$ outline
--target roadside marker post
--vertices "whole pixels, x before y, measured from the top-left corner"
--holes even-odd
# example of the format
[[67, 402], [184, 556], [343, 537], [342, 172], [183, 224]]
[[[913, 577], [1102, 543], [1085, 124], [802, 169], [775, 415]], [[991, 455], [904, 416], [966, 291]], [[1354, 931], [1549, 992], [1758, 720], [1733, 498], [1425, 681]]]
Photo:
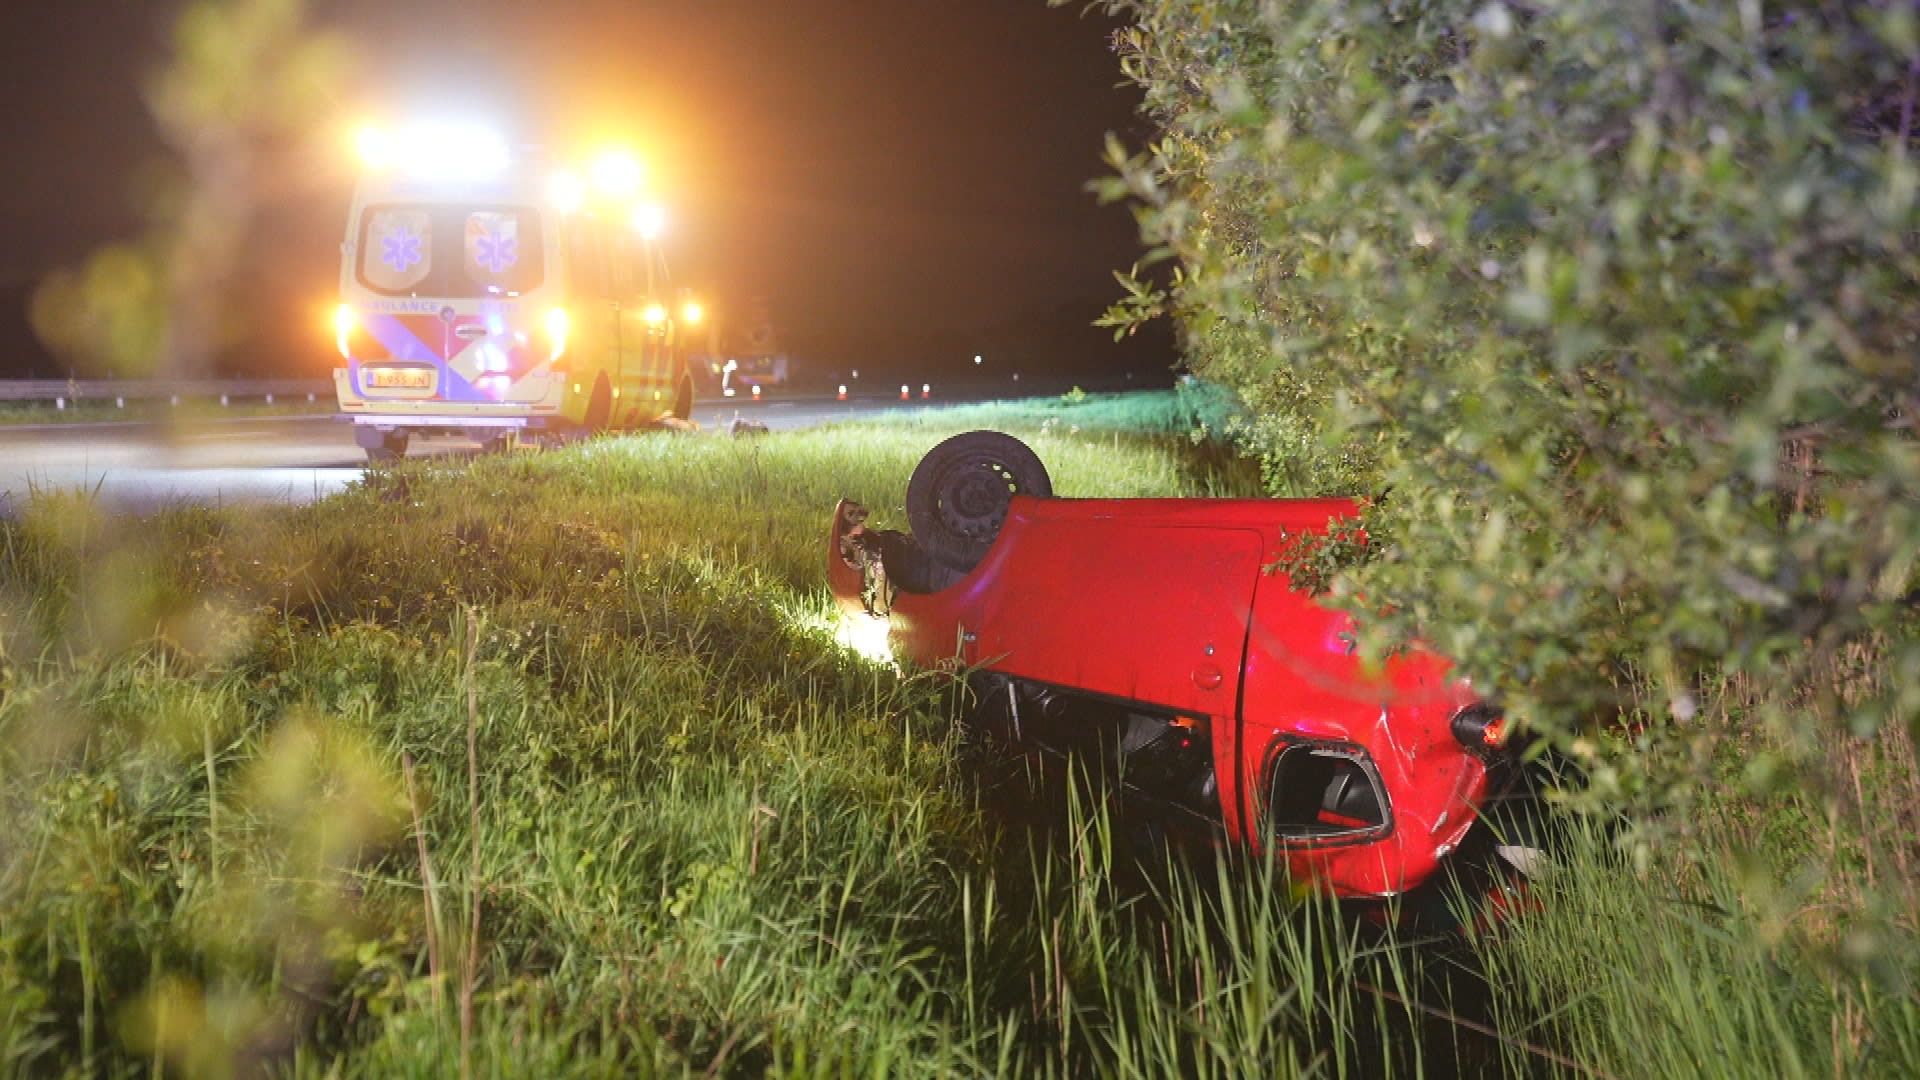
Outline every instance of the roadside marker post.
[[922, 384], [920, 395], [921, 399], [925, 400], [930, 397], [930, 384]]
[[845, 384], [840, 384], [838, 387], [837, 399], [841, 401], [847, 400], [847, 388]]
[[907, 401], [911, 399], [910, 389], [908, 385], [903, 384], [900, 389], [900, 400]]

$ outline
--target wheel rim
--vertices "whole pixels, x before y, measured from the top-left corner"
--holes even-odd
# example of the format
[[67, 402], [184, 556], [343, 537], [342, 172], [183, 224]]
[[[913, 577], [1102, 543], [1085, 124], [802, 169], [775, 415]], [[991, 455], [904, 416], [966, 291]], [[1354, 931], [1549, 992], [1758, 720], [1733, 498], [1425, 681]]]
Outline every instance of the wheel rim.
[[913, 537], [926, 553], [941, 564], [963, 573], [971, 571], [988, 553], [1009, 518], [1014, 495], [1045, 497], [1053, 492], [1044, 466], [1026, 445], [1010, 435], [991, 431], [972, 431], [950, 437], [927, 452], [909, 479], [906, 504]]
[[1011, 497], [1019, 492], [1019, 482], [1005, 463], [993, 458], [974, 458], [957, 463], [943, 476], [938, 491], [936, 511], [942, 526], [976, 544], [990, 543], [1004, 523]]

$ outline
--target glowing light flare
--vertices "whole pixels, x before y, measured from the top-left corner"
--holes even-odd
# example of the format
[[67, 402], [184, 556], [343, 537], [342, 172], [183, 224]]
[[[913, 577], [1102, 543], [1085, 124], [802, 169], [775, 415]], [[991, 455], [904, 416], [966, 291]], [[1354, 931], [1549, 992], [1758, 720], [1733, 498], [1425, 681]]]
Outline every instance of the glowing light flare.
[[651, 241], [658, 239], [665, 231], [667, 223], [667, 216], [663, 207], [652, 204], [639, 207], [634, 213], [632, 221], [633, 228], [646, 240]]
[[586, 186], [578, 175], [570, 171], [563, 170], [554, 174], [549, 181], [547, 194], [550, 201], [561, 214], [568, 215], [576, 213], [584, 207], [587, 195]]
[[681, 312], [682, 321], [691, 326], [700, 324], [704, 317], [704, 309], [698, 302], [688, 301], [683, 306]]
[[550, 361], [558, 361], [566, 351], [570, 327], [570, 317], [565, 308], [555, 307], [548, 310], [542, 318], [542, 327], [550, 342]]
[[349, 339], [358, 326], [358, 319], [350, 305], [343, 303], [336, 307], [333, 316], [333, 325], [335, 332], [337, 349], [343, 359], [352, 359], [349, 347]]
[[478, 124], [429, 124], [398, 131], [372, 126], [360, 127], [354, 135], [355, 151], [363, 167], [371, 171], [398, 170], [428, 180], [483, 179], [497, 176], [510, 168], [512, 152], [506, 140], [497, 132]]
[[638, 157], [628, 150], [618, 148], [605, 150], [595, 156], [590, 164], [589, 170], [594, 186], [603, 195], [614, 198], [627, 198], [635, 194], [639, 189], [643, 175], [643, 169]]
[[894, 660], [889, 634], [889, 619], [859, 613], [841, 615], [835, 627], [835, 641], [864, 659], [877, 664], [892, 665]]
[[668, 312], [664, 305], [657, 303], [651, 303], [645, 307], [642, 313], [643, 320], [650, 326], [659, 326], [667, 320]]
[[359, 127], [353, 134], [354, 151], [362, 166], [367, 169], [377, 171], [392, 167], [397, 160], [398, 150], [394, 133], [387, 129], [371, 125]]

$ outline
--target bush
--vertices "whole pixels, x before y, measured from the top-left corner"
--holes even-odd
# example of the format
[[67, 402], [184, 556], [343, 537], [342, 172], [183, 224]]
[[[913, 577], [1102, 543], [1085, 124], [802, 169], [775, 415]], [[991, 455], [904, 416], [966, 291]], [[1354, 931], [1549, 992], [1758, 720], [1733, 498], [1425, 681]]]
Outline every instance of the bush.
[[[1422, 635], [1529, 723], [1588, 760], [1594, 797], [1685, 800], [1694, 790], [1715, 688], [1757, 678], [1771, 687], [1740, 719], [1772, 733], [1744, 773], [1751, 786], [1818, 784], [1828, 747], [1920, 716], [1920, 645], [1904, 630], [1920, 547], [1920, 448], [1914, 440], [1920, 289], [1913, 158], [1920, 33], [1910, 4], [1688, 5], [1605, 0], [1264, 3], [1256, 0], [1109, 0], [1134, 20], [1117, 44], [1163, 133], [1144, 155], [1116, 150], [1108, 194], [1134, 196], [1147, 237], [1179, 262], [1165, 287], [1135, 281], [1114, 322], [1175, 313], [1195, 372], [1234, 386], [1261, 416], [1281, 469], [1361, 491], [1392, 490], [1369, 529], [1387, 542], [1333, 585], [1347, 599], [1365, 596], [1376, 645]], [[1821, 678], [1870, 641], [1882, 670], [1870, 680]], [[1587, 737], [1594, 723], [1626, 717], [1636, 736]]]

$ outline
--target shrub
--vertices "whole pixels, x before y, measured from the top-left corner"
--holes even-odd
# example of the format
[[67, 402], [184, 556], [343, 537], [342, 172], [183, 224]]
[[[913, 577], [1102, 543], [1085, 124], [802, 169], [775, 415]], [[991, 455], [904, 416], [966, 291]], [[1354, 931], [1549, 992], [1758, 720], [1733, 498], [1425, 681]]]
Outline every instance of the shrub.
[[[1364, 595], [1376, 644], [1424, 636], [1526, 721], [1588, 759], [1595, 797], [1685, 799], [1700, 772], [1700, 725], [1729, 679], [1759, 678], [1773, 687], [1743, 719], [1774, 734], [1744, 773], [1754, 787], [1817, 780], [1827, 746], [1920, 716], [1920, 644], [1901, 629], [1920, 549], [1920, 448], [1914, 440], [1920, 300], [1913, 144], [1920, 38], [1911, 4], [1670, 4], [1629, 0], [1404, 0], [1375, 4], [1246, 0], [1110, 0], [1105, 7], [1132, 16], [1117, 45], [1162, 132], [1145, 154], [1114, 149], [1109, 194], [1133, 196], [1148, 240], [1179, 261], [1164, 285], [1133, 281], [1116, 324], [1170, 311], [1182, 321], [1191, 368], [1239, 389], [1297, 472], [1363, 490], [1392, 489], [1369, 530], [1388, 541], [1333, 585], [1349, 601]], [[1886, 676], [1863, 685], [1816, 677], [1865, 640], [1875, 643]], [[1592, 722], [1626, 716], [1635, 737], [1585, 738]]]

